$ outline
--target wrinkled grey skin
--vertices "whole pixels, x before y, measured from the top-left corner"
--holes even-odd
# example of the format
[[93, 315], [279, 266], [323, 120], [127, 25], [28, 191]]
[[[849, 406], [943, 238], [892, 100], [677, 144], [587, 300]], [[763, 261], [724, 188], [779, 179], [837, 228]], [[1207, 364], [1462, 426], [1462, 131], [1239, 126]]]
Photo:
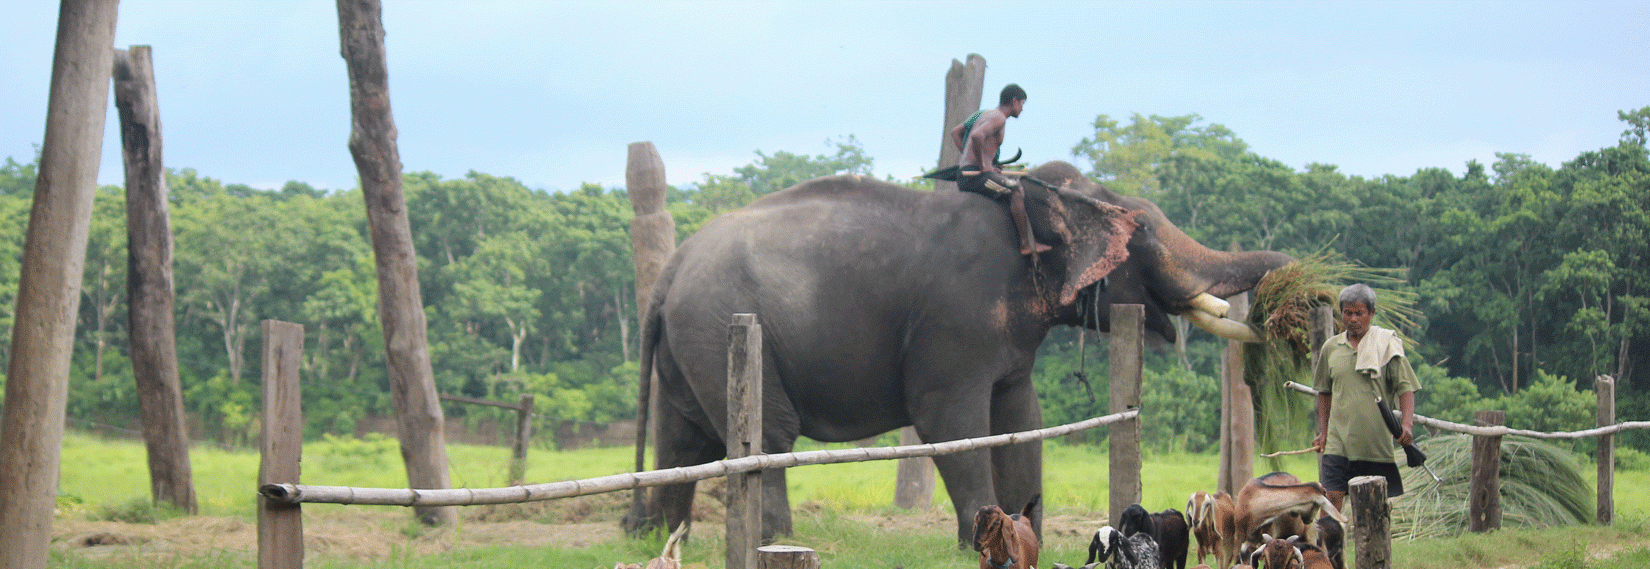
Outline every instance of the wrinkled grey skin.
[[[1039, 400], [1030, 379], [1036, 349], [1054, 325], [1081, 325], [1076, 291], [1105, 277], [1107, 286], [1100, 299], [1098, 330], [1107, 331], [1110, 303], [1145, 304], [1148, 329], [1171, 341], [1175, 333], [1168, 316], [1189, 310], [1188, 300], [1204, 291], [1223, 298], [1253, 287], [1265, 273], [1291, 260], [1272, 252], [1230, 253], [1212, 251], [1187, 238], [1147, 200], [1119, 196], [1085, 178], [1071, 165], [1056, 161], [1032, 172], [1037, 178], [1065, 186], [1056, 204], [1046, 192], [1028, 184], [1028, 203], [1041, 242], [1065, 241], [1035, 263], [1018, 253], [1016, 233], [1005, 207], [973, 193], [915, 191], [860, 176], [834, 176], [809, 181], [717, 218], [680, 246], [659, 277], [641, 327], [642, 385], [656, 370], [660, 389], [656, 469], [693, 465], [724, 458], [728, 326], [734, 313], [756, 313], [763, 331], [764, 453], [788, 453], [798, 435], [829, 442], [854, 441], [912, 424], [924, 441], [936, 442], [1042, 428]], [[959, 544], [971, 538], [972, 513], [987, 504], [1023, 504], [1042, 491], [1041, 444], [1028, 443], [933, 458], [957, 513]], [[646, 505], [626, 517], [625, 526], [634, 532], [664, 523], [673, 528], [690, 515], [694, 484], [659, 487]], [[764, 474], [764, 538], [792, 531], [783, 470]], [[1066, 237], [1044, 220], [1058, 215], [1070, 230]], [[1041, 509], [1033, 518], [1040, 533]]]

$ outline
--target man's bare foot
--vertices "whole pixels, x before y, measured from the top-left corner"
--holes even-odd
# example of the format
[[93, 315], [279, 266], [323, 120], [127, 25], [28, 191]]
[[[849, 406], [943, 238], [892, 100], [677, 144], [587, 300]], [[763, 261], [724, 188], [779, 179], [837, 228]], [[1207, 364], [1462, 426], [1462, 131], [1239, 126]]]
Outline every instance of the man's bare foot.
[[1052, 247], [1048, 245], [1040, 243], [1035, 243], [1031, 249], [1029, 249], [1022, 247], [1020, 253], [1023, 255], [1031, 255], [1051, 251]]

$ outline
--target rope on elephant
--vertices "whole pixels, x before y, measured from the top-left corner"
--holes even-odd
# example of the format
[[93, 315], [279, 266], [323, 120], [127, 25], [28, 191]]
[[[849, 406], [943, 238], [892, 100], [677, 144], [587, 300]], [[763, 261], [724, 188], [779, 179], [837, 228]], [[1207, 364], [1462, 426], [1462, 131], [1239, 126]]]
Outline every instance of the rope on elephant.
[[[1503, 426], [1484, 427], [1468, 425], [1446, 421], [1415, 414], [1414, 418], [1415, 422], [1433, 428], [1478, 436], [1504, 436], [1513, 435], [1544, 439], [1575, 439], [1612, 434], [1631, 429], [1650, 429], [1650, 421], [1638, 421], [1622, 422], [1607, 426], [1580, 431], [1560, 432], [1544, 432], [1510, 428]], [[1285, 383], [1285, 387], [1314, 396], [1318, 395], [1318, 391], [1308, 386], [1291, 381]]]
[[901, 446], [809, 451], [777, 454], [764, 454], [685, 467], [613, 475], [588, 479], [487, 489], [410, 489], [364, 488], [294, 484], [266, 484], [258, 492], [272, 501], [285, 504], [318, 503], [428, 507], [482, 505], [529, 502], [688, 482], [752, 471], [800, 466], [936, 456], [1052, 438], [1139, 417], [1138, 408], [1044, 429], [943, 442]]

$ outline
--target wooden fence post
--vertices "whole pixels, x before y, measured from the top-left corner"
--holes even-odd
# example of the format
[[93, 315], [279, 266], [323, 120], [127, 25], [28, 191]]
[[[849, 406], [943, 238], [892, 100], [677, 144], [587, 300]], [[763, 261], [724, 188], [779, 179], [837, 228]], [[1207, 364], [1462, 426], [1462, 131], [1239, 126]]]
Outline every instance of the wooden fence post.
[[[276, 483], [300, 483], [303, 418], [301, 408], [299, 373], [305, 331], [301, 325], [273, 320], [263, 320], [264, 349], [262, 378], [264, 407], [258, 487]], [[260, 569], [302, 569], [304, 555], [301, 505], [275, 502], [260, 494], [258, 498], [258, 565]]]
[[[729, 330], [727, 409], [728, 415], [726, 445], [729, 460], [762, 453], [762, 394], [763, 384], [761, 327], [755, 314], [740, 313], [734, 315]], [[762, 471], [755, 471], [728, 475], [726, 514], [726, 538], [725, 567], [729, 569], [757, 569], [755, 549], [761, 545], [762, 523]]]
[[[1253, 477], [1255, 450], [1255, 433], [1254, 408], [1251, 390], [1244, 379], [1243, 342], [1229, 341], [1222, 359], [1221, 460], [1217, 489], [1235, 495]], [[1248, 313], [1248, 293], [1241, 293], [1230, 298], [1229, 318], [1244, 322]]]
[[1388, 501], [1388, 481], [1380, 476], [1360, 476], [1349, 481], [1349, 495], [1353, 512], [1350, 518], [1353, 528], [1356, 569], [1386, 569], [1390, 567], [1390, 505]]
[[[1598, 437], [1597, 461], [1598, 465], [1597, 484], [1597, 524], [1602, 525], [1612, 525], [1614, 508], [1613, 497], [1614, 462], [1613, 455], [1614, 434], [1606, 434]], [[1595, 390], [1598, 402], [1597, 417], [1597, 425], [1603, 427], [1615, 424], [1615, 381], [1611, 376], [1600, 375], [1595, 380]]]
[[[1111, 306], [1109, 413], [1117, 413], [1140, 407], [1143, 375], [1144, 324], [1144, 306], [1136, 304], [1120, 304]], [[1138, 417], [1111, 424], [1109, 438], [1109, 522], [1116, 524], [1126, 507], [1140, 502], [1142, 494], [1141, 476], [1141, 423]]]
[[759, 561], [757, 565], [759, 569], [820, 569], [821, 561], [817, 553], [812, 549], [804, 547], [780, 545], [762, 546], [756, 550]]
[[534, 404], [534, 396], [530, 394], [521, 394], [517, 414], [516, 434], [514, 443], [510, 468], [510, 484], [517, 485], [524, 483], [526, 465], [526, 459], [532, 434], [532, 415]]
[[117, 7], [116, 0], [63, 0], [60, 5], [43, 143], [18, 282], [3, 412], [0, 421], [0, 568], [46, 568], [59, 475], [69, 379], [86, 250], [101, 153], [108, 98]]
[[[1499, 492], [1499, 473], [1501, 436], [1474, 436], [1472, 446], [1472, 461], [1469, 494], [1469, 530], [1477, 534], [1500, 528], [1502, 516]], [[1505, 422], [1505, 412], [1500, 410], [1479, 411], [1475, 416], [1475, 423], [1481, 426], [1502, 426]]]
[[[351, 131], [348, 145], [358, 170], [374, 254], [378, 288], [378, 309], [384, 341], [392, 404], [397, 417], [398, 437], [410, 488], [443, 489], [452, 487], [444, 434], [444, 418], [434, 381], [415, 253], [403, 191], [402, 172], [390, 99], [381, 0], [337, 0], [341, 46], [349, 80], [351, 107]], [[451, 525], [458, 520], [455, 507], [414, 507], [419, 520], [428, 525]]]
[[176, 358], [174, 309], [173, 246], [162, 155], [162, 136], [150, 46], [137, 45], [115, 52], [113, 73], [124, 160], [128, 245], [128, 275], [130, 355], [139, 402], [143, 436], [145, 440], [152, 498], [176, 505], [182, 512], [197, 513], [182, 392]]

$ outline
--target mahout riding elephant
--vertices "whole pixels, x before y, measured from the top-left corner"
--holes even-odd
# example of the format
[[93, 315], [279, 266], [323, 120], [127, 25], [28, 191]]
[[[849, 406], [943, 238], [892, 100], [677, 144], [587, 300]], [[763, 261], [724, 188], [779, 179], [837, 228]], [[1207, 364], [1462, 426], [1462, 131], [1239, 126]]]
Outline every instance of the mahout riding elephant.
[[[1041, 428], [1043, 419], [1031, 377], [1036, 350], [1054, 325], [1080, 326], [1090, 313], [1089, 327], [1108, 332], [1110, 304], [1143, 304], [1147, 328], [1171, 342], [1176, 334], [1168, 315], [1179, 314], [1223, 336], [1256, 341], [1254, 329], [1224, 317], [1224, 298], [1252, 288], [1267, 272], [1292, 260], [1278, 252], [1224, 252], [1208, 249], [1185, 235], [1148, 200], [1116, 194], [1084, 177], [1070, 164], [1056, 161], [1033, 170], [1030, 176], [1060, 188], [1052, 190], [1027, 182], [1028, 204], [1039, 242], [1059, 244], [1034, 258], [1018, 254], [1016, 230], [1003, 206], [974, 193], [917, 191], [859, 175], [831, 176], [808, 181], [716, 218], [678, 248], [659, 276], [641, 323], [642, 392], [656, 371], [660, 396], [654, 467], [662, 469], [711, 462], [725, 456], [728, 327], [734, 313], [756, 313], [762, 330], [764, 453], [788, 453], [799, 435], [826, 442], [854, 441], [911, 424], [923, 441], [936, 442]], [[973, 513], [983, 506], [1023, 504], [1042, 492], [1041, 444], [1027, 443], [934, 457], [956, 512], [959, 543], [971, 538]], [[694, 483], [658, 487], [649, 502], [638, 502], [623, 522], [632, 533], [667, 522], [673, 528], [691, 515]], [[764, 473], [764, 538], [791, 532], [791, 521], [783, 469]]]

